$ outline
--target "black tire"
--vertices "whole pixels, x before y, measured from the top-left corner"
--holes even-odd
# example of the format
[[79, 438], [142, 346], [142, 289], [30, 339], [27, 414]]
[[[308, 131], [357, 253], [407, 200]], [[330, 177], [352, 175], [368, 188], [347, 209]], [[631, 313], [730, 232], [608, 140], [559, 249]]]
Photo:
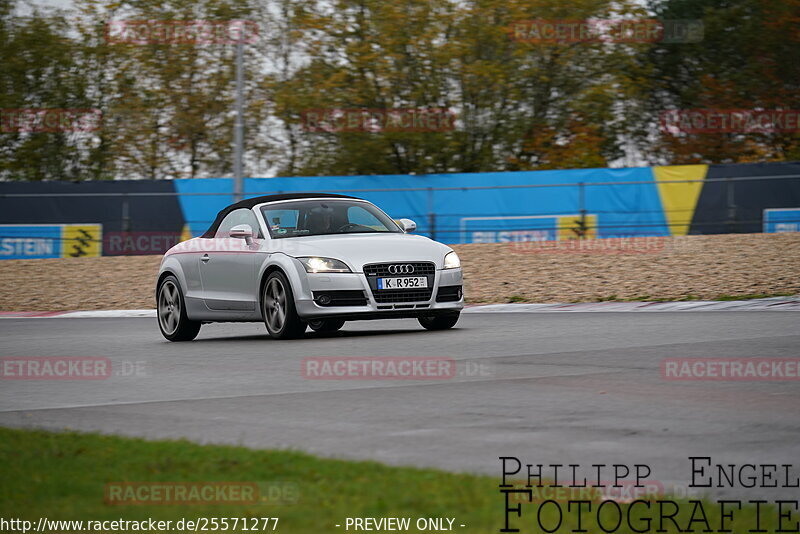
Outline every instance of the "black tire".
[[419, 323], [427, 330], [444, 330], [452, 328], [458, 321], [460, 316], [460, 312], [451, 314], [430, 316], [423, 316], [418, 318]]
[[308, 321], [309, 327], [316, 332], [324, 333], [327, 332], [333, 332], [337, 331], [342, 328], [345, 323], [345, 320], [335, 319], [318, 319]]
[[262, 313], [268, 333], [275, 339], [294, 339], [302, 336], [306, 329], [307, 325], [297, 314], [291, 286], [283, 273], [276, 271], [267, 276], [262, 294]]
[[198, 334], [202, 324], [201, 322], [188, 319], [186, 312], [185, 300], [179, 283], [175, 275], [169, 275], [162, 280], [157, 290], [157, 320], [161, 333], [167, 340], [176, 342], [193, 340]]

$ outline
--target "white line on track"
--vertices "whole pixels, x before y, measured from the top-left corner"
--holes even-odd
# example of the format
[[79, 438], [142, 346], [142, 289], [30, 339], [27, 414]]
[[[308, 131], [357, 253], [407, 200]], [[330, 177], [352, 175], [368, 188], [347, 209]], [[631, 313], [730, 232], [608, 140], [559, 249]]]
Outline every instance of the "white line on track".
[[[526, 304], [495, 304], [468, 306], [464, 309], [464, 313], [525, 313], [578, 312], [660, 312], [707, 311], [800, 311], [800, 296], [796, 297], [779, 297], [734, 301], [692, 301], [670, 302], [617, 302]], [[155, 309], [146, 310], [111, 310], [44, 312], [0, 312], [0, 319], [49, 318], [156, 318]]]

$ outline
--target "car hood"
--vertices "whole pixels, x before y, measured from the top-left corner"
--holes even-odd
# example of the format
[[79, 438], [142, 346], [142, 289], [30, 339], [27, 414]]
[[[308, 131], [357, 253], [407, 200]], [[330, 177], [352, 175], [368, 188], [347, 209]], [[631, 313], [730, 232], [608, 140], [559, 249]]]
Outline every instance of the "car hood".
[[356, 272], [360, 272], [364, 264], [384, 262], [415, 261], [429, 261], [434, 263], [437, 269], [442, 269], [444, 257], [452, 248], [422, 236], [406, 234], [382, 233], [374, 234], [328, 235], [281, 239], [273, 241], [278, 251], [294, 257], [305, 256], [318, 256], [334, 258], [345, 262]]

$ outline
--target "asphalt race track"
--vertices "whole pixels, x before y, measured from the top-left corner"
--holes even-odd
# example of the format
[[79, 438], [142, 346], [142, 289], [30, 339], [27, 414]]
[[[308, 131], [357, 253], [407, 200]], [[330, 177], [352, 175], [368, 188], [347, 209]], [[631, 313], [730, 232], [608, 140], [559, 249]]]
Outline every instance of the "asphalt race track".
[[[0, 321], [0, 357], [89, 356], [110, 358], [115, 375], [105, 380], [0, 380], [0, 425], [105, 432], [154, 438], [183, 437], [202, 442], [228, 443], [263, 448], [294, 448], [329, 457], [372, 459], [391, 464], [434, 466], [450, 470], [500, 474], [499, 456], [515, 455], [533, 464], [647, 463], [662, 484], [686, 485], [689, 475], [687, 456], [711, 456], [716, 463], [796, 463], [800, 446], [800, 381], [664, 381], [660, 365], [664, 358], [799, 357], [800, 315], [796, 312], [669, 312], [661, 313], [465, 313], [454, 331], [425, 332], [413, 319], [348, 323], [343, 331], [327, 336], [310, 333], [298, 341], [271, 341], [261, 324], [204, 325], [198, 340], [188, 343], [164, 342], [153, 319], [12, 319]], [[433, 380], [312, 380], [302, 377], [303, 358], [322, 356], [343, 357], [440, 356], [458, 359], [458, 377]], [[717, 496], [738, 493], [719, 490]]]

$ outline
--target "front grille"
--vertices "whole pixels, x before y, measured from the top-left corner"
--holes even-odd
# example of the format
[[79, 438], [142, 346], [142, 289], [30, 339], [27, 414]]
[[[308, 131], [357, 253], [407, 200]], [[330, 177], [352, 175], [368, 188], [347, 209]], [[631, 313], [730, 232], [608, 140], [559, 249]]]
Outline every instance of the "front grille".
[[367, 299], [363, 291], [359, 290], [333, 290], [329, 291], [313, 291], [313, 300], [320, 306], [363, 306], [367, 304]]
[[444, 286], [439, 288], [437, 293], [436, 300], [438, 302], [450, 302], [459, 301], [462, 296], [462, 286]]
[[[363, 265], [364, 274], [369, 277], [372, 276], [422, 276], [435, 274], [435, 265], [430, 262], [392, 262], [394, 263], [373, 264]], [[398, 265], [407, 266], [409, 265], [413, 267], [413, 272], [409, 273], [393, 274], [389, 272], [390, 265]]]
[[431, 287], [426, 289], [415, 289], [411, 290], [403, 289], [379, 290], [373, 290], [372, 292], [376, 302], [379, 303], [396, 303], [411, 302], [426, 301], [430, 300], [432, 293]]
[[[432, 296], [435, 277], [435, 265], [431, 262], [391, 262], [393, 263], [370, 264], [362, 266], [371, 291], [377, 303], [394, 303], [425, 302], [430, 300]], [[401, 289], [377, 290], [377, 278], [382, 277], [408, 277], [411, 276], [426, 276], [428, 288], [420, 289]], [[395, 274], [390, 273], [389, 269], [391, 265], [403, 266], [402, 272]]]

